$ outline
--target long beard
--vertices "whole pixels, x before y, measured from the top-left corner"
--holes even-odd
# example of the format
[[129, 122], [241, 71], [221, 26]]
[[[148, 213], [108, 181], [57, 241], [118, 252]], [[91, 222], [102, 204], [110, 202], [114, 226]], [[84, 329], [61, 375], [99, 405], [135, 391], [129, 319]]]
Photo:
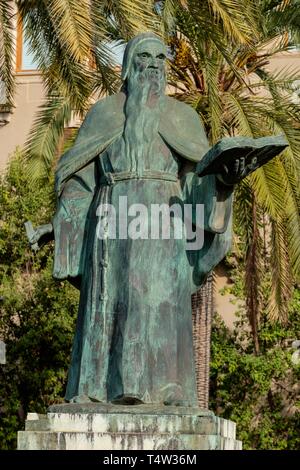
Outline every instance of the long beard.
[[165, 74], [157, 69], [149, 68], [143, 71], [132, 70], [127, 79], [127, 98], [125, 106], [125, 112], [126, 120], [124, 132], [125, 147], [126, 157], [132, 162], [131, 169], [135, 171], [135, 161], [144, 157], [151, 152], [154, 139], [157, 134], [161, 109], [161, 103], [165, 88]]
[[128, 77], [127, 82], [127, 96], [130, 101], [135, 99], [138, 105], [143, 105], [147, 103], [150, 106], [156, 102], [164, 93], [166, 83], [165, 82], [165, 73], [157, 69], [152, 68], [148, 68], [142, 71], [136, 70], [131, 70]]

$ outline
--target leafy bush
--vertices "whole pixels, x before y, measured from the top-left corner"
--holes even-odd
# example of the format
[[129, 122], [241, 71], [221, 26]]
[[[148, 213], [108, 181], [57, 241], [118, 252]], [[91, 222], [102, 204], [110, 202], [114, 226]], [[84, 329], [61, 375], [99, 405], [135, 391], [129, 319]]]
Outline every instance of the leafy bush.
[[293, 340], [300, 338], [300, 290], [295, 290], [288, 321], [285, 325], [276, 322], [264, 321], [266, 314], [262, 314], [259, 336], [261, 348], [259, 356], [253, 353], [253, 341], [246, 318], [241, 314], [240, 320], [233, 331], [229, 331], [222, 320], [217, 316], [214, 322], [212, 333], [211, 366], [211, 385], [210, 408], [224, 418], [234, 420], [237, 424], [237, 438], [243, 440], [243, 449], [276, 449], [280, 450], [285, 449], [295, 450], [300, 448], [300, 402], [299, 398], [300, 386], [300, 365], [294, 365], [290, 358], [294, 350], [291, 346]]
[[36, 255], [29, 249], [23, 223], [30, 218], [34, 225], [49, 222], [54, 211], [55, 200], [52, 182], [47, 185], [32, 188], [25, 177], [24, 159], [21, 152], [17, 151], [11, 161], [7, 174], [0, 184], [0, 297], [0, 338], [5, 341], [7, 352], [6, 365], [0, 365], [0, 449], [16, 448], [16, 432], [21, 429], [28, 411], [44, 413], [49, 405], [63, 399], [64, 391], [74, 329], [74, 324], [77, 312], [78, 292], [67, 282], [57, 282], [52, 279], [53, 244], [45, 245]]

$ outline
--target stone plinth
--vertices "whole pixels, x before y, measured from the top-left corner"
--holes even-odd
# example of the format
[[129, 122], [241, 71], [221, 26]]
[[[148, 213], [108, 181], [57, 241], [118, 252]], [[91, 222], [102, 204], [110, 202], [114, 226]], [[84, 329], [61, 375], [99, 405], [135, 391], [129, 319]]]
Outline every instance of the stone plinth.
[[215, 416], [212, 412], [195, 408], [173, 407], [155, 407], [151, 405], [125, 406], [92, 403], [87, 405], [77, 404], [56, 405], [49, 408], [47, 415], [39, 415], [35, 413], [28, 413], [25, 430], [18, 433], [18, 450], [24, 450], [222, 450], [240, 450], [242, 446], [241, 441], [236, 440], [235, 423]]

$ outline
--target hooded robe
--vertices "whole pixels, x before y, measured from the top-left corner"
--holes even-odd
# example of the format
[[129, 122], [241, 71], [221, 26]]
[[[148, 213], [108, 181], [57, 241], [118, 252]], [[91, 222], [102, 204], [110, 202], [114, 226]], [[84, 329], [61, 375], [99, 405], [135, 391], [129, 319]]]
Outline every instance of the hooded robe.
[[[97, 102], [88, 113], [79, 131], [75, 144], [59, 161], [56, 174], [56, 189], [58, 197], [58, 207], [53, 221], [55, 238], [54, 278], [69, 279], [80, 288], [80, 304], [66, 395], [66, 401], [117, 401], [125, 398], [134, 402], [174, 404], [197, 406], [197, 401], [192, 330], [191, 294], [199, 288], [208, 274], [226, 254], [231, 245], [231, 221], [232, 189], [220, 185], [213, 174], [199, 178], [194, 172], [195, 166], [208, 151], [209, 145], [200, 118], [192, 108], [172, 98], [164, 96], [157, 136], [151, 147], [151, 155], [142, 155], [133, 170], [125, 156], [123, 135], [125, 119], [124, 110], [126, 95], [122, 92]], [[204, 219], [201, 223], [204, 230], [204, 245], [199, 250], [187, 251], [184, 239], [113, 239], [97, 237], [97, 210], [99, 204], [110, 203], [116, 208], [117, 217], [121, 216], [118, 201], [125, 195], [129, 206], [135, 203], [144, 204], [148, 209], [152, 204], [175, 203], [204, 204]], [[145, 215], [144, 226], [151, 223]]]

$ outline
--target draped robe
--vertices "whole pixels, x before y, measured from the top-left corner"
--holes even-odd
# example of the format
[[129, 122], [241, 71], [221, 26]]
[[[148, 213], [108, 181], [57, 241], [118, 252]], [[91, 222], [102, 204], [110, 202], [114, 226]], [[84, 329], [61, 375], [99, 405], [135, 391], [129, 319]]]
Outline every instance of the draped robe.
[[[214, 174], [199, 178], [194, 172], [196, 163], [204, 156], [209, 147], [200, 118], [190, 107], [165, 95], [158, 130], [149, 154], [140, 155], [133, 167], [126, 156], [123, 133], [125, 120], [124, 112], [125, 94], [119, 93], [96, 103], [86, 117], [74, 145], [59, 161], [56, 176], [58, 204], [54, 220], [55, 245], [54, 278], [68, 279], [80, 288], [80, 303], [65, 400], [94, 401], [107, 402], [126, 397], [138, 402], [197, 406], [197, 401], [192, 332], [191, 294], [197, 290], [213, 267], [224, 257], [231, 244], [231, 221], [232, 189], [220, 186]], [[128, 205], [139, 203], [150, 209], [152, 204], [175, 203], [204, 204], [204, 245], [197, 251], [186, 251], [185, 239], [130, 239], [100, 239], [95, 235], [98, 221], [97, 209], [101, 203], [111, 203], [119, 216], [119, 198], [126, 196]], [[150, 226], [150, 218], [147, 214], [143, 223]]]

